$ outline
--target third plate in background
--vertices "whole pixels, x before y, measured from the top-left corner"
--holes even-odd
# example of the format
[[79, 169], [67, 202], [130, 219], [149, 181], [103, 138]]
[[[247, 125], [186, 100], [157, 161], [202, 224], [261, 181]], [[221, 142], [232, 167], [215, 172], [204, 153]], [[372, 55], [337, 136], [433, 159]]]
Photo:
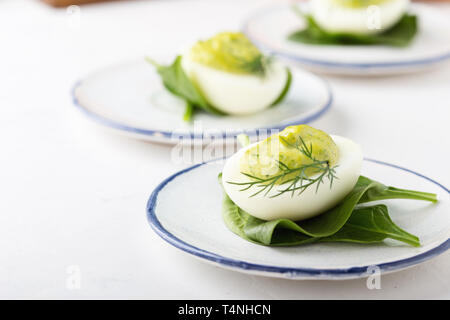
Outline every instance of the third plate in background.
[[[251, 40], [265, 51], [278, 56], [290, 62], [295, 63], [313, 71], [332, 74], [361, 76], [398, 74], [415, 72], [434, 68], [450, 60], [450, 19], [437, 8], [428, 5], [418, 4], [412, 4], [410, 11], [418, 16], [419, 26], [418, 34], [410, 46], [403, 48], [399, 48], [383, 46], [348, 46], [326, 45], [312, 45], [293, 42], [286, 39], [289, 34], [302, 28], [304, 24], [302, 18], [295, 13], [290, 5], [276, 6], [264, 8], [253, 14], [244, 24], [244, 31]], [[307, 5], [303, 5], [301, 10], [307, 10]]]

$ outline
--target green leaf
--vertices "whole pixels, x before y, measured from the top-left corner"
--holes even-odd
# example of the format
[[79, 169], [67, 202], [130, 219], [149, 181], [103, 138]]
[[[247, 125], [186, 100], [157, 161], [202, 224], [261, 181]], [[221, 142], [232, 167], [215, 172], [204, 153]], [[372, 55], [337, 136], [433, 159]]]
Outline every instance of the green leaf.
[[[271, 246], [288, 246], [304, 244], [319, 241], [332, 241], [365, 243], [380, 242], [387, 238], [399, 240], [414, 246], [420, 245], [418, 238], [401, 229], [393, 223], [388, 214], [387, 207], [383, 205], [378, 205], [370, 207], [355, 208], [358, 203], [393, 198], [402, 198], [402, 193], [395, 188], [389, 187], [365, 177], [361, 176], [354, 188], [338, 206], [314, 218], [298, 222], [297, 223], [287, 219], [280, 219], [269, 221], [265, 221], [254, 217], [240, 208], [224, 193], [223, 219], [229, 229], [248, 241]], [[430, 201], [434, 202], [431, 194], [407, 190], [403, 194], [405, 199], [413, 199]], [[411, 197], [411, 192], [414, 192], [414, 198]]]
[[[237, 206], [224, 191], [224, 196], [222, 206], [222, 215], [225, 225], [234, 233], [238, 235], [245, 240], [256, 243], [268, 245], [290, 245], [306, 243], [315, 241], [315, 239], [307, 236], [300, 232], [293, 233], [281, 232], [278, 231], [285, 227], [287, 231], [289, 228], [293, 228], [293, 230], [298, 231], [298, 226], [293, 222], [289, 220], [279, 220], [271, 222], [267, 222], [252, 216]], [[218, 178], [221, 186], [222, 175], [220, 173]]]
[[349, 219], [343, 227], [336, 233], [328, 237], [322, 239], [319, 241], [336, 242], [374, 243], [382, 241], [387, 238], [389, 238], [404, 242], [413, 246], [420, 246], [419, 238], [403, 230], [392, 221], [388, 213], [388, 208], [384, 205], [380, 204], [375, 206], [358, 208], [353, 211]]
[[186, 105], [185, 112], [183, 116], [183, 120], [187, 122], [190, 122], [192, 120], [192, 116], [194, 111], [194, 106], [191, 102], [187, 101], [186, 100]]
[[393, 27], [379, 34], [369, 34], [365, 35], [361, 34], [339, 33], [335, 33], [326, 31], [319, 26], [312, 16], [305, 14], [301, 14], [306, 23], [306, 28], [295, 32], [289, 35], [288, 39], [292, 41], [320, 45], [385, 45], [401, 47], [408, 46], [416, 34], [418, 29], [417, 17], [414, 15], [405, 14]]
[[370, 189], [365, 192], [359, 201], [359, 203], [363, 203], [373, 201], [388, 199], [408, 199], [429, 201], [434, 203], [438, 202], [436, 194], [398, 188], [386, 186], [380, 183], [371, 180], [361, 175], [357, 183], [361, 184], [365, 184], [374, 183]]
[[230, 230], [244, 239], [254, 243], [270, 246], [294, 246], [317, 242], [348, 242], [366, 244], [377, 243], [389, 238], [404, 242], [413, 246], [420, 246], [420, 242], [417, 237], [403, 230], [394, 223], [389, 217], [386, 205], [377, 205], [369, 207], [358, 208], [352, 211], [351, 216], [341, 229], [333, 235], [326, 237], [311, 237], [304, 234], [299, 226], [294, 222], [287, 219], [279, 219], [271, 221], [266, 221], [253, 217], [239, 207], [225, 194], [224, 197], [223, 218], [226, 225]]
[[247, 237], [244, 231], [244, 227], [247, 223], [248, 219], [253, 217], [247, 213], [237, 206], [235, 204], [228, 196], [224, 196], [222, 207], [223, 208], [222, 213], [223, 219], [227, 227], [233, 232], [243, 238], [247, 240], [251, 241], [251, 239]]
[[271, 105], [272, 106], [274, 106], [278, 104], [282, 101], [283, 101], [287, 94], [290, 88], [292, 81], [292, 74], [289, 68], [286, 68], [287, 74], [287, 80], [285, 86], [278, 97], [275, 100]]
[[[286, 219], [279, 219], [271, 221], [266, 221], [256, 218], [241, 210], [240, 214], [242, 221], [246, 220], [246, 222], [242, 230], [246, 237], [254, 242], [266, 245], [279, 246], [289, 246], [310, 243], [319, 240], [319, 238], [315, 238], [304, 234], [303, 230], [293, 221]], [[250, 217], [244, 217], [244, 214], [248, 215]]]
[[[223, 115], [224, 113], [216, 109], [208, 103], [200, 92], [187, 76], [182, 67], [181, 61], [183, 57], [177, 56], [173, 63], [168, 66], [164, 66], [157, 63], [153, 60], [147, 57], [146, 60], [153, 65], [154, 65], [161, 78], [164, 85], [169, 92], [185, 100], [190, 105], [189, 108], [199, 108], [214, 114]], [[186, 118], [190, 119], [189, 114]]]
[[299, 224], [307, 235], [314, 237], [327, 237], [339, 231], [349, 218], [353, 210], [365, 193], [375, 186], [376, 182], [361, 176], [352, 190], [337, 206], [330, 210], [329, 210], [322, 214], [313, 218], [299, 222]]
[[386, 186], [380, 183], [363, 176], [360, 176], [355, 186], [349, 194], [344, 198], [342, 202], [332, 209], [318, 216], [298, 223], [301, 228], [305, 231], [305, 234], [315, 237], [324, 237], [332, 235], [342, 228], [350, 216], [352, 211], [358, 203], [363, 203], [373, 201], [389, 199], [411, 199], [428, 201], [432, 202], [436, 202], [436, 195], [428, 193], [400, 189]]

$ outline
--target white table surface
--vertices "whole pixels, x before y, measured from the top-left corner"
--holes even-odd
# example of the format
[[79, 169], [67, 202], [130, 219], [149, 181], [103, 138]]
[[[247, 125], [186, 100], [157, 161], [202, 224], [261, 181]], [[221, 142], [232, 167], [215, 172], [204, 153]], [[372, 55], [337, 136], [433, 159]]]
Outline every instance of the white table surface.
[[[65, 9], [54, 9], [33, 0], [1, 0], [0, 5], [0, 138], [1, 144], [0, 193], [0, 298], [78, 299], [85, 298], [275, 299], [356, 298], [450, 298], [450, 253], [445, 254], [411, 269], [381, 277], [381, 290], [367, 290], [365, 279], [346, 281], [291, 281], [251, 276], [221, 269], [198, 261], [165, 243], [150, 228], [146, 220], [145, 204], [154, 187], [167, 176], [189, 165], [170, 163], [170, 147], [137, 141], [110, 134], [84, 118], [72, 105], [70, 90], [75, 81], [99, 67], [146, 54], [174, 53], [183, 45], [218, 31], [238, 29], [244, 17], [254, 9], [270, 2], [260, 0], [132, 1], [82, 6], [80, 24], [69, 23]], [[346, 136], [363, 145], [365, 155], [414, 169], [449, 186], [450, 65], [433, 72], [396, 77], [364, 79], [327, 77], [335, 91], [335, 102], [329, 113], [311, 124], [329, 132]], [[80, 289], [71, 289], [66, 285], [72, 266], [81, 273]], [[450, 5], [441, 5], [442, 9], [450, 14]]]

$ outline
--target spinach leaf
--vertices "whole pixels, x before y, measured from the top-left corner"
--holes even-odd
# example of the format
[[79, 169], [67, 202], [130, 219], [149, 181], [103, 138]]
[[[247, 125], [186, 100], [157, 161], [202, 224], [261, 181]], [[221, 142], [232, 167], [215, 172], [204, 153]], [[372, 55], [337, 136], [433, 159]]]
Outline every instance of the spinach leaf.
[[364, 193], [358, 203], [363, 203], [373, 201], [388, 199], [405, 199], [422, 200], [429, 201], [435, 203], [437, 202], [437, 198], [436, 194], [405, 189], [401, 189], [387, 186], [360, 175], [358, 182], [359, 185], [367, 185], [371, 183], [375, 182], [370, 189], [369, 189]]
[[237, 206], [224, 191], [223, 214], [223, 219], [228, 228], [233, 232], [245, 239], [255, 243], [272, 246], [288, 246], [304, 244], [319, 241], [332, 241], [366, 243], [379, 242], [387, 238], [399, 240], [414, 246], [419, 246], [418, 238], [401, 229], [393, 223], [388, 214], [387, 207], [383, 205], [378, 205], [370, 207], [355, 208], [358, 203], [393, 198], [415, 199], [436, 202], [436, 195], [425, 193], [389, 187], [365, 177], [361, 176], [353, 190], [349, 194], [338, 206], [317, 217], [295, 223], [287, 219], [280, 219], [269, 221], [265, 221], [254, 217]]
[[306, 23], [306, 28], [295, 32], [289, 35], [288, 39], [292, 41], [320, 45], [385, 45], [401, 47], [407, 46], [412, 40], [416, 34], [418, 29], [417, 16], [406, 14], [391, 28], [379, 34], [360, 34], [340, 33], [328, 32], [320, 27], [311, 15], [305, 14], [301, 14]]
[[328, 237], [320, 239], [320, 241], [331, 242], [344, 242], [367, 243], [371, 243], [383, 241], [384, 239], [389, 238], [404, 242], [413, 246], [420, 246], [419, 238], [399, 228], [391, 219], [388, 213], [388, 208], [384, 205], [380, 204], [375, 206], [358, 208], [353, 211], [349, 219], [343, 227], [336, 233]]
[[290, 88], [292, 81], [292, 74], [289, 68], [286, 68], [287, 74], [287, 80], [285, 86], [278, 97], [277, 98], [271, 105], [272, 106], [274, 106], [280, 103], [286, 96]]
[[191, 102], [187, 101], [186, 100], [186, 104], [185, 111], [183, 116], [183, 120], [187, 122], [189, 122], [193, 119], [192, 118], [194, 111], [194, 106]]
[[271, 221], [266, 221], [253, 217], [239, 207], [225, 194], [224, 199], [223, 218], [226, 225], [230, 230], [244, 239], [254, 243], [270, 246], [294, 246], [317, 242], [348, 242], [366, 244], [377, 243], [389, 238], [404, 242], [413, 246], [420, 246], [420, 242], [417, 237], [405, 231], [396, 225], [390, 218], [388, 214], [388, 208], [384, 205], [377, 205], [368, 207], [356, 208], [342, 228], [336, 233], [327, 237], [312, 237], [304, 234], [302, 229], [293, 221], [286, 219], [279, 219]]
[[433, 202], [437, 202], [436, 195], [434, 194], [385, 186], [384, 184], [380, 183], [363, 176], [360, 176], [355, 186], [352, 190], [342, 201], [342, 202], [332, 209], [320, 215], [310, 219], [298, 222], [299, 226], [303, 229], [305, 234], [315, 237], [324, 237], [332, 235], [342, 228], [350, 216], [353, 210], [358, 203], [363, 203], [373, 201], [389, 199], [411, 199], [428, 201]]
[[[254, 217], [236, 205], [228, 196], [224, 191], [224, 193], [222, 216], [225, 224], [232, 232], [238, 235], [242, 238], [251, 242], [268, 245], [296, 245], [315, 241], [315, 239], [304, 234], [294, 222], [286, 219], [281, 219], [268, 222]], [[285, 231], [292, 230], [298, 232], [280, 232], [280, 230]]]
[[[247, 223], [248, 219], [254, 218], [246, 212], [240, 208], [229, 198], [224, 191], [224, 196], [222, 204], [222, 216], [225, 223], [228, 228], [234, 233], [247, 240], [251, 241], [251, 239], [247, 237], [244, 231], [243, 232], [244, 228]], [[221, 173], [218, 179], [221, 180]]]
[[221, 115], [225, 114], [212, 106], [207, 102], [200, 92], [187, 76], [182, 67], [181, 61], [183, 57], [177, 56], [172, 65], [164, 66], [157, 63], [149, 58], [145, 58], [148, 62], [155, 66], [156, 69], [161, 78], [165, 88], [173, 94], [185, 100], [187, 104], [186, 106], [185, 119], [190, 119], [194, 108], [199, 108], [211, 113]]

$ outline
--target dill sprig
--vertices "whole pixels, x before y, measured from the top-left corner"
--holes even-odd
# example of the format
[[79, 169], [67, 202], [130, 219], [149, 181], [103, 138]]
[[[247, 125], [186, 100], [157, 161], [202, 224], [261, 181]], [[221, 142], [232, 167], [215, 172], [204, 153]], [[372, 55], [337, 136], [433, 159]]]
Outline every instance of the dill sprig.
[[268, 70], [270, 65], [273, 62], [272, 57], [263, 55], [262, 54], [250, 60], [244, 59], [241, 57], [235, 57], [235, 64], [239, 66], [239, 69], [243, 70], [246, 73], [255, 74], [259, 76], [265, 76]]
[[272, 61], [271, 57], [270, 57], [262, 55], [247, 64], [246, 69], [251, 73], [257, 74], [261, 76], [265, 76], [269, 67], [269, 66]]
[[[316, 184], [315, 191], [317, 193], [321, 184], [325, 184], [326, 178], [329, 182], [331, 190], [334, 179], [338, 179], [335, 170], [337, 166], [331, 167], [328, 160], [319, 160], [314, 157], [312, 143], [308, 147], [301, 137], [294, 145], [290, 143], [282, 137], [283, 142], [297, 149], [313, 162], [294, 168], [288, 167], [285, 163], [278, 161], [278, 166], [281, 172], [280, 174], [266, 178], [261, 178], [247, 173], [241, 172], [245, 176], [249, 177], [252, 181], [244, 182], [226, 182], [232, 184], [244, 187], [239, 191], [245, 191], [254, 188], [260, 189], [253, 193], [250, 197], [263, 193], [266, 197], [279, 181], [288, 186], [278, 189], [276, 193], [270, 196], [272, 198], [279, 196], [290, 191], [292, 198], [298, 191], [298, 195], [302, 194], [306, 189]], [[315, 177], [311, 177], [305, 173], [312, 172]], [[291, 178], [284, 180], [287, 177], [296, 174]]]

